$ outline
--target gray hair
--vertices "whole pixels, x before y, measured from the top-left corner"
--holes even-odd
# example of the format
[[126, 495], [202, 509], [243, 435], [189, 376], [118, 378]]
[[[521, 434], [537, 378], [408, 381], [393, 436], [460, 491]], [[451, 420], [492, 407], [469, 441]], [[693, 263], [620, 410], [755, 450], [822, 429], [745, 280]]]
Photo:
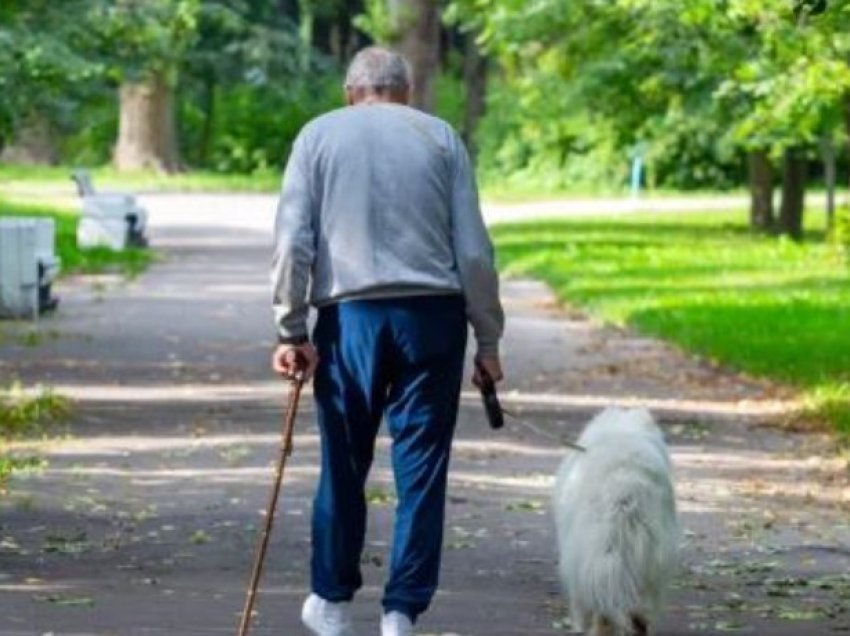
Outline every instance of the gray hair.
[[373, 46], [365, 48], [358, 52], [352, 60], [348, 68], [344, 85], [346, 89], [356, 88], [375, 89], [394, 89], [407, 90], [411, 85], [411, 73], [409, 65], [403, 56], [386, 48]]

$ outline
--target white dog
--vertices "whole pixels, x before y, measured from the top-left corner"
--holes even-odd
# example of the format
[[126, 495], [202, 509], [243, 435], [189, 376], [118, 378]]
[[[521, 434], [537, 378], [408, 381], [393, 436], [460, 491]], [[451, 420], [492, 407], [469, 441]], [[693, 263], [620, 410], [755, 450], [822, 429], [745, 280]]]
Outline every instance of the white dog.
[[585, 451], [571, 451], [559, 468], [554, 495], [554, 509], [560, 560], [559, 573], [570, 603], [572, 624], [575, 631], [601, 636], [647, 635], [659, 612], [663, 594], [676, 568], [681, 534], [677, 519], [670, 461], [661, 431], [647, 410], [610, 408], [593, 418], [576, 443]]

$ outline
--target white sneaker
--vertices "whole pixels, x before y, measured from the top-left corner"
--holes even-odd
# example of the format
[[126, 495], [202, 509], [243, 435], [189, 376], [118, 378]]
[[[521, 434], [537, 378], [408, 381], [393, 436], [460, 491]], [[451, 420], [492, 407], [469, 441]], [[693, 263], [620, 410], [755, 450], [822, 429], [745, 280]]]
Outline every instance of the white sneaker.
[[409, 617], [402, 613], [397, 611], [392, 611], [383, 615], [381, 626], [381, 632], [382, 636], [414, 636], [413, 625]]
[[330, 602], [314, 594], [310, 594], [303, 604], [301, 617], [304, 624], [315, 636], [355, 636], [352, 621], [350, 615], [350, 602]]

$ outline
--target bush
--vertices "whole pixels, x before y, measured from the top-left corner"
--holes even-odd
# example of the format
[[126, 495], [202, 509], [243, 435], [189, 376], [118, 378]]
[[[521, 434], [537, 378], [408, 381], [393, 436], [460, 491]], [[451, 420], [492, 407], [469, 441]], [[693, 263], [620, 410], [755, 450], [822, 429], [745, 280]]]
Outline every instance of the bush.
[[531, 78], [495, 78], [490, 82], [486, 113], [478, 128], [479, 166], [483, 184], [489, 189], [536, 192], [621, 192], [628, 187], [632, 151], [636, 135], [645, 145], [646, 182], [653, 188], [688, 189], [732, 188], [743, 182], [744, 174], [741, 158], [721, 143], [723, 124], [672, 117], [656, 122], [647, 122], [641, 131], [631, 131], [626, 139], [611, 121], [596, 115], [577, 101], [569, 86], [544, 72]]
[[108, 164], [112, 160], [113, 148], [117, 138], [119, 114], [116, 93], [111, 90], [93, 90], [91, 95], [79, 101], [68, 100], [65, 112], [58, 126], [60, 132], [59, 155], [61, 163], [68, 165], [95, 166]]
[[[523, 91], [504, 80], [493, 80], [487, 98], [487, 112], [479, 123], [476, 138], [479, 150], [478, 165], [482, 183], [489, 190], [508, 190], [516, 192], [595, 191], [621, 190], [627, 184], [629, 163], [626, 151], [618, 149], [608, 126], [586, 114], [564, 113], [557, 99], [546, 100], [533, 92], [544, 88]], [[526, 109], [534, 109], [536, 114], [530, 117]]]
[[309, 82], [295, 81], [279, 86], [266, 84], [259, 86], [244, 84], [218, 89], [209, 139], [204, 139], [204, 115], [194, 99], [181, 99], [181, 143], [184, 160], [191, 166], [210, 169], [217, 172], [250, 174], [280, 167], [285, 161], [297, 133], [306, 122], [317, 115], [342, 105], [341, 79], [335, 74], [329, 74], [315, 78]]

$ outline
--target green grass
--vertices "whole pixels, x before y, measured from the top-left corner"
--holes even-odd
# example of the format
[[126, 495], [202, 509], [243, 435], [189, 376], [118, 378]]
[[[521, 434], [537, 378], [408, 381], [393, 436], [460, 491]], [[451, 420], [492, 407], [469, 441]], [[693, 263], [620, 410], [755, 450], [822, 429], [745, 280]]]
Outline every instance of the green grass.
[[806, 242], [799, 244], [780, 238], [753, 236], [743, 224], [744, 214], [712, 213], [621, 217], [604, 220], [564, 220], [503, 225], [493, 228], [501, 266], [507, 273], [529, 275], [548, 282], [562, 300], [577, 304], [613, 323], [631, 325], [644, 333], [668, 339], [688, 350], [746, 372], [799, 387], [813, 412], [832, 421], [837, 429], [850, 435], [850, 270], [817, 226], [809, 228]]
[[20, 385], [15, 384], [7, 388], [0, 388], [0, 438], [7, 441], [40, 434], [46, 431], [46, 427], [62, 420], [70, 414], [70, 402], [65, 398], [56, 394], [49, 389], [41, 388], [34, 392], [24, 392]]
[[[227, 174], [199, 171], [194, 171], [170, 175], [149, 171], [130, 173], [120, 173], [108, 166], [89, 169], [96, 189], [107, 190], [128, 190], [138, 192], [221, 192], [276, 193], [280, 187], [282, 171], [274, 169], [254, 174]], [[504, 203], [606, 196], [619, 197], [628, 194], [628, 187], [624, 184], [566, 189], [559, 187], [546, 187], [536, 182], [527, 184], [523, 181], [506, 181], [503, 176], [483, 175], [480, 184], [483, 196], [488, 201]], [[42, 167], [0, 164], [0, 196], [29, 195], [36, 193], [74, 193], [74, 185], [70, 178], [73, 166]], [[695, 190], [686, 192], [675, 190], [655, 189], [641, 192], [644, 198], [686, 197], [703, 197], [744, 194], [744, 189], [724, 192]]]
[[[89, 169], [96, 189], [103, 190], [120, 189], [125, 190], [163, 192], [276, 192], [280, 187], [281, 171], [271, 170], [256, 174], [223, 174], [208, 172], [191, 172], [168, 175], [151, 171], [131, 173], [120, 173], [109, 167]], [[1, 164], [0, 169], [0, 194], [14, 194], [48, 190], [57, 191], [73, 191], [74, 187], [70, 177], [73, 168], [69, 166], [47, 167], [36, 167]]]
[[76, 226], [78, 215], [74, 210], [48, 205], [31, 205], [0, 199], [0, 216], [49, 216], [56, 220], [56, 249], [62, 263], [62, 273], [100, 273], [112, 271], [118, 271], [129, 277], [138, 276], [150, 263], [154, 257], [152, 251], [133, 248], [118, 252], [103, 247], [85, 250], [78, 249], [76, 242]]
[[40, 389], [34, 392], [24, 392], [20, 385], [14, 384], [7, 388], [0, 388], [0, 493], [4, 492], [6, 481], [10, 475], [16, 472], [41, 469], [46, 462], [36, 455], [20, 455], [9, 453], [5, 447], [9, 442], [22, 439], [43, 436], [53, 431], [56, 426], [67, 418], [71, 412], [71, 404], [67, 399], [54, 393], [48, 389]]

